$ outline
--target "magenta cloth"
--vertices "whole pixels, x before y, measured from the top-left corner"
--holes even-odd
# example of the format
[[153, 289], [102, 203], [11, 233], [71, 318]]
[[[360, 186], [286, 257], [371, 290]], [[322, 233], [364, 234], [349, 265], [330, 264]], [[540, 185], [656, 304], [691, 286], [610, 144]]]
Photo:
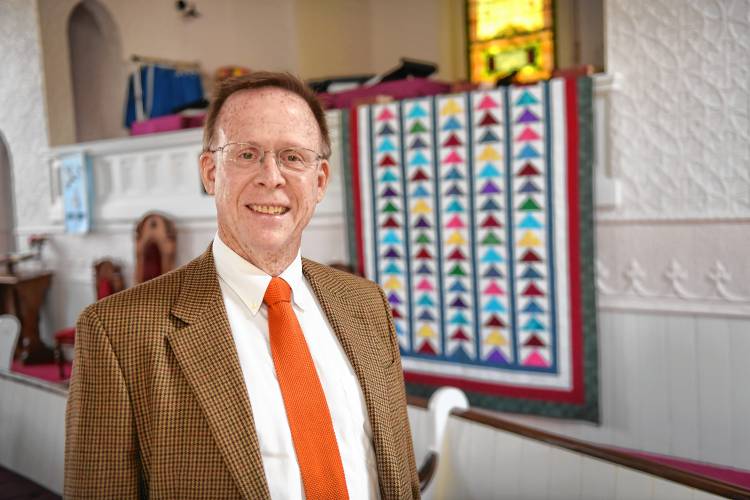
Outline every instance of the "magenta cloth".
[[14, 360], [11, 367], [11, 372], [22, 374], [31, 377], [51, 382], [58, 383], [68, 380], [70, 376], [72, 368], [72, 363], [66, 361], [63, 368], [64, 378], [60, 378], [59, 366], [55, 363], [42, 364], [36, 365], [25, 365], [19, 361]]
[[187, 116], [179, 114], [173, 114], [171, 115], [163, 116], [146, 120], [133, 122], [130, 131], [131, 135], [144, 135], [162, 132], [174, 131], [183, 129], [201, 127], [204, 121], [205, 115]]
[[396, 100], [415, 97], [429, 96], [450, 92], [450, 85], [439, 81], [422, 78], [415, 78], [402, 80], [390, 81], [374, 85], [336, 93], [322, 93], [317, 95], [326, 108], [338, 109], [351, 107], [357, 100], [380, 95], [386, 95], [392, 97]]

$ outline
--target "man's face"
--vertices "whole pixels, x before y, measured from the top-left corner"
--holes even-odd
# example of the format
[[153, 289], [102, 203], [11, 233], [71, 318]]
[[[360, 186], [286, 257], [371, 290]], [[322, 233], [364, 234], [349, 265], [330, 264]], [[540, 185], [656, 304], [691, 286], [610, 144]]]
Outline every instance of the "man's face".
[[223, 105], [218, 119], [212, 148], [221, 147], [228, 143], [240, 142], [257, 144], [267, 151], [263, 163], [254, 169], [244, 169], [237, 166], [220, 153], [204, 153], [201, 157], [201, 176], [207, 192], [215, 196], [220, 237], [227, 245], [244, 258], [255, 263], [271, 255], [296, 253], [300, 245], [302, 232], [311, 218], [317, 203], [322, 200], [328, 182], [329, 168], [326, 160], [304, 172], [288, 172], [279, 168], [271, 151], [277, 151], [290, 146], [301, 147], [321, 152], [321, 137], [318, 125], [307, 103], [299, 95], [280, 89], [270, 87], [238, 92], [230, 96]]

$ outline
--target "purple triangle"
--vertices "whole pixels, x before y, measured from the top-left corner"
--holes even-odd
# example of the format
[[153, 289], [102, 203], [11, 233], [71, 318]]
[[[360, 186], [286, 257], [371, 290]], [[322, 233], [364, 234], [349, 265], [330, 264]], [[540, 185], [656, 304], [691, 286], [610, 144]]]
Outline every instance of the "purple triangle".
[[467, 306], [465, 302], [459, 297], [457, 297], [450, 305], [450, 307], [457, 308], [466, 308]]
[[401, 257], [399, 253], [397, 252], [395, 248], [391, 247], [384, 255], [385, 258], [391, 258], [391, 259], [395, 258], [399, 258]]
[[515, 123], [525, 123], [538, 122], [540, 118], [534, 114], [531, 110], [527, 108], [519, 117]]
[[384, 191], [380, 194], [382, 198], [389, 197], [397, 196], [398, 194], [397, 192], [390, 187], [386, 187]]
[[422, 217], [420, 217], [417, 222], [415, 226], [417, 228], [429, 228], [431, 227], [429, 223]]
[[395, 292], [391, 292], [388, 297], [388, 302], [392, 305], [398, 305], [403, 304], [401, 300]]
[[484, 186], [481, 191], [481, 194], [494, 194], [499, 193], [502, 191], [491, 181], [487, 181], [487, 182]]
[[497, 364], [507, 364], [508, 362], [506, 358], [503, 355], [498, 349], [493, 349], [493, 350], [490, 355], [485, 361]]

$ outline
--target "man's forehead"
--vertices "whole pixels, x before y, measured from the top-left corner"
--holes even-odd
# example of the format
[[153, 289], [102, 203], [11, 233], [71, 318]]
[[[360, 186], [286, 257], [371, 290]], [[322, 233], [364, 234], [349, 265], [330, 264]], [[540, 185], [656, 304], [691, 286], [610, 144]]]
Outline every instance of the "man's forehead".
[[236, 92], [227, 98], [218, 117], [217, 124], [219, 128], [231, 127], [240, 125], [250, 119], [256, 118], [269, 119], [282, 119], [293, 120], [295, 124], [301, 128], [312, 128], [318, 133], [317, 122], [313, 113], [306, 101], [300, 96], [290, 91], [275, 87], [265, 87], [257, 89], [247, 89]]

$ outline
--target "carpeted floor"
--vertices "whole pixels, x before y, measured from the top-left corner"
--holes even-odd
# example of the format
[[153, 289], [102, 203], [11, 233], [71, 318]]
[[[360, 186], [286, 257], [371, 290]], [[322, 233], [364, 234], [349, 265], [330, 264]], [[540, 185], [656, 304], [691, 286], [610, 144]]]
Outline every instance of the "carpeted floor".
[[51, 500], [58, 500], [62, 498], [31, 481], [4, 468], [0, 467], [0, 500], [24, 500], [28, 499]]

